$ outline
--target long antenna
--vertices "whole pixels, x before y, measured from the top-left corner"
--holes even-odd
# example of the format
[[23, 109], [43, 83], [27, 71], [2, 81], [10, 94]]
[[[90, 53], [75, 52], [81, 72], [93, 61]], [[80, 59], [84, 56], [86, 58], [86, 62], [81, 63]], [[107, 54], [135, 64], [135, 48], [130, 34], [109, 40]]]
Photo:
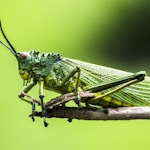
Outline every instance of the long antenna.
[[[7, 41], [8, 45], [6, 44], [3, 41], [0, 40], [0, 43], [5, 46], [5, 47], [8, 48], [14, 56], [17, 56], [17, 53], [16, 50], [14, 48], [11, 43], [10, 43], [3, 30], [2, 25], [0, 20], [0, 29], [5, 39]], [[10, 45], [8, 46], [8, 45]]]

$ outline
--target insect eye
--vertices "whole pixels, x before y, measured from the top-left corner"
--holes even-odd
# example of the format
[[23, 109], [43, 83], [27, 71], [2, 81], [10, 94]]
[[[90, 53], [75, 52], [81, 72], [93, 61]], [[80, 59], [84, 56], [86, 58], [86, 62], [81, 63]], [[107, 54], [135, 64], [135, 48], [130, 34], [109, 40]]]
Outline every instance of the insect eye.
[[22, 59], [26, 59], [28, 57], [28, 53], [23, 52], [20, 54]]

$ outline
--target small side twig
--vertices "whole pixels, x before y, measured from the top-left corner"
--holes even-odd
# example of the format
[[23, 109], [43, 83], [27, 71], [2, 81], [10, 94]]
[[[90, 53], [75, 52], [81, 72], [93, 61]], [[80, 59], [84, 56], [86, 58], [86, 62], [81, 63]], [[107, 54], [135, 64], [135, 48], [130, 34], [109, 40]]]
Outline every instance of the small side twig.
[[[76, 97], [75, 93], [68, 93], [63, 95], [62, 95], [50, 100], [50, 101], [45, 104], [45, 108], [47, 109], [51, 109], [54, 108], [54, 107], [59, 105], [70, 101], [75, 99]], [[79, 92], [78, 94], [82, 100], [82, 98], [88, 98], [95, 97], [95, 94], [97, 93], [91, 93], [87, 91], [85, 92]]]

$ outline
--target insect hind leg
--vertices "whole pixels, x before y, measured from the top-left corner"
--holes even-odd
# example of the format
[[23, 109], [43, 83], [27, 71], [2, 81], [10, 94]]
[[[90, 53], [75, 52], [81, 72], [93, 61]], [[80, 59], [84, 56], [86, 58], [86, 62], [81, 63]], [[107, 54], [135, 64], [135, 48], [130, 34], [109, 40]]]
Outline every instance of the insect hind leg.
[[[91, 99], [90, 98], [87, 102], [90, 104], [100, 105], [106, 107], [114, 105], [113, 107], [116, 106], [114, 107], [123, 106], [130, 106], [130, 104], [126, 103], [122, 103], [122, 102], [110, 99], [109, 95], [110, 95], [118, 91], [119, 91], [124, 88], [141, 81], [144, 80], [145, 74], [145, 72], [141, 71], [143, 72], [139, 72], [126, 77], [121, 78], [117, 80], [112, 81], [107, 83], [101, 84], [103, 85], [95, 86], [93, 89], [93, 87], [90, 89], [93, 93], [93, 91], [97, 93], [95, 97]], [[109, 90], [104, 93], [101, 93], [102, 90], [106, 90], [110, 88], [114, 88]]]
[[[88, 89], [88, 87], [84, 90], [93, 91], [91, 92], [96, 92], [104, 90], [120, 85], [125, 83], [129, 83], [131, 80], [131, 84], [135, 84], [134, 83], [134, 80], [136, 80], [136, 82], [140, 82], [140, 81], [144, 80], [146, 74], [145, 71], [142, 71], [138, 72], [128, 76], [122, 78], [116, 79], [112, 81], [106, 82], [102, 84], [98, 84], [93, 86], [94, 87], [89, 87]], [[132, 82], [133, 80], [133, 83]]]
[[[110, 95], [118, 91], [119, 91], [124, 88], [129, 86], [130, 85], [134, 84], [140, 81], [138, 79], [134, 79], [130, 81], [129, 81], [126, 83], [124, 83], [116, 88], [107, 92], [103, 94], [99, 94], [101, 95], [97, 94], [97, 96], [92, 99], [89, 100], [88, 103], [92, 103], [92, 101], [98, 101], [99, 104], [102, 99], [105, 101], [105, 98]], [[122, 104], [121, 102], [118, 104], [115, 103], [116, 106], [114, 107], [118, 106], [121, 106]], [[109, 101], [111, 102], [106, 101], [106, 104], [107, 102], [109, 106], [112, 102], [112, 100]], [[124, 104], [124, 105], [128, 106], [130, 104]]]

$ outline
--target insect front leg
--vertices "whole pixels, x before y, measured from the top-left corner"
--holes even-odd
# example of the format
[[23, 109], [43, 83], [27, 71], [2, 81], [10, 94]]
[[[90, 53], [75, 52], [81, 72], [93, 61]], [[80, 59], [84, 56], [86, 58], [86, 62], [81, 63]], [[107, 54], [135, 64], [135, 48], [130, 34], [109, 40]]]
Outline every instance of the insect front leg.
[[[28, 96], [27, 93], [38, 83], [34, 81], [30, 83], [22, 89], [21, 93], [18, 95], [20, 99], [32, 105], [32, 114], [35, 110], [35, 104], [32, 97]], [[23, 98], [26, 96], [29, 98], [31, 99], [29, 99]], [[34, 118], [32, 117], [33, 122], [34, 120]]]
[[[23, 97], [27, 96], [26, 94], [38, 83], [34, 81], [30, 83], [26, 86], [22, 88], [24, 89], [22, 89], [20, 94], [18, 95], [20, 99], [30, 104], [34, 103], [33, 102], [32, 100], [34, 100], [30, 97], [30, 100]], [[28, 96], [28, 97], [29, 97], [29, 96]]]

